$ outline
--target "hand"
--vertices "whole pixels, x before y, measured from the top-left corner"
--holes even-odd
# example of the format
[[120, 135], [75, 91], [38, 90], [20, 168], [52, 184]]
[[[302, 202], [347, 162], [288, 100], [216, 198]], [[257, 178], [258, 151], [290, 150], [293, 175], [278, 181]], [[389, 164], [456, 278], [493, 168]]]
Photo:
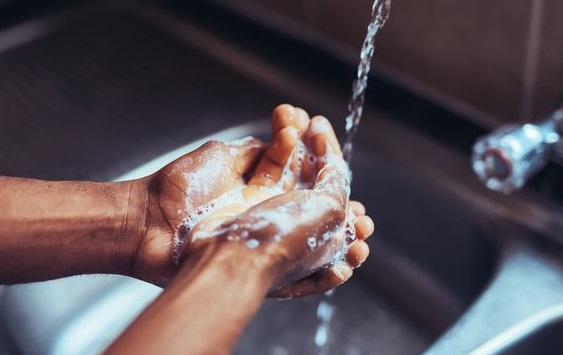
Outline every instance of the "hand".
[[[304, 111], [283, 104], [274, 111], [272, 134], [274, 138], [248, 183], [238, 186], [240, 193], [236, 203], [229, 203], [203, 218], [189, 218], [179, 230], [185, 257], [189, 259], [211, 245], [240, 243], [246, 247], [240, 253], [248, 254], [255, 253], [254, 257], [266, 264], [273, 265], [274, 289], [270, 296], [281, 297], [298, 296], [325, 291], [339, 285], [351, 276], [352, 268], [359, 266], [367, 256], [368, 250], [367, 245], [363, 240], [373, 232], [373, 222], [365, 214], [363, 206], [356, 202], [348, 204], [349, 184], [348, 170], [331, 126], [324, 117], [315, 117], [312, 121]], [[321, 270], [305, 279], [299, 280], [317, 270]]]
[[[178, 274], [164, 291], [135, 321], [107, 351], [112, 354], [166, 351], [170, 353], [231, 353], [239, 336], [269, 290], [272, 296], [289, 297], [324, 291], [344, 282], [367, 256], [368, 249], [364, 239], [373, 232], [373, 223], [359, 202], [348, 203], [349, 181], [348, 170], [331, 127], [326, 118], [316, 117], [311, 120], [304, 111], [283, 104], [274, 111], [272, 144], [265, 149], [261, 143], [253, 140], [230, 144], [211, 143], [173, 163], [154, 175], [138, 182], [147, 186], [146, 229], [139, 244], [133, 268], [137, 276], [153, 282], [167, 283], [158, 276], [175, 273], [173, 259], [179, 264]], [[252, 170], [258, 158], [259, 164]]]
[[173, 243], [178, 227], [184, 217], [201, 206], [243, 183], [243, 176], [253, 168], [266, 146], [256, 138], [229, 144], [212, 141], [171, 163], [152, 175], [137, 181], [147, 191], [145, 205], [138, 214], [144, 215], [144, 227], [137, 240], [131, 263], [130, 275], [160, 286], [165, 286], [178, 270], [172, 259]]

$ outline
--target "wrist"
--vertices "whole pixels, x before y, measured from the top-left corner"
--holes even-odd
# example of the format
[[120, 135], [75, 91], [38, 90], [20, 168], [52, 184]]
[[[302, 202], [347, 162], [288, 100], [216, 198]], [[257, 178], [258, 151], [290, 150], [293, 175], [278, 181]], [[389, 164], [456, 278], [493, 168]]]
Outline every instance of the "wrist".
[[[163, 292], [118, 339], [108, 350], [106, 354], [143, 353], [157, 353], [166, 348], [168, 353], [211, 354], [231, 354], [242, 331], [259, 308], [271, 285], [266, 265], [254, 258], [234, 243], [222, 243], [214, 239], [204, 245], [200, 244], [184, 261], [179, 271]], [[139, 342], [139, 339], [151, 339], [151, 342]]]
[[116, 273], [132, 276], [139, 245], [143, 237], [147, 231], [147, 216], [148, 194], [146, 178], [137, 180], [126, 181], [117, 183], [122, 202], [122, 209], [121, 214], [118, 218], [115, 232], [114, 261], [116, 268]]
[[186, 254], [180, 264], [182, 265], [176, 280], [185, 278], [187, 274], [192, 274], [196, 275], [204, 270], [216, 269], [225, 274], [236, 278], [241, 275], [248, 280], [253, 280], [256, 284], [264, 286], [264, 292], [267, 292], [276, 280], [276, 275], [275, 271], [277, 264], [274, 258], [270, 257], [267, 253], [263, 253], [254, 249], [249, 249], [239, 242], [219, 240], [221, 238], [214, 238], [211, 240], [207, 240], [204, 245], [194, 248], [190, 248], [190, 252]]

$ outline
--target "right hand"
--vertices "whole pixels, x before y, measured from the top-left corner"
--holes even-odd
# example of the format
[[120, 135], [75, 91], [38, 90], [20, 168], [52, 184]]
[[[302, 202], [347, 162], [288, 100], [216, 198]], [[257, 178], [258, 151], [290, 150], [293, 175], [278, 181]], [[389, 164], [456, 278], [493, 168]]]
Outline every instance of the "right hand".
[[[364, 241], [373, 231], [373, 221], [365, 213], [362, 205], [356, 202], [349, 203], [349, 174], [337, 140], [327, 119], [319, 116], [310, 120], [304, 111], [284, 104], [274, 111], [272, 144], [267, 148], [246, 188], [250, 190], [282, 185], [284, 193], [267, 199], [237, 213], [218, 213], [212, 223], [200, 223], [213, 226], [213, 230], [206, 230], [214, 237], [198, 239], [186, 244], [183, 255], [191, 261], [200, 250], [209, 246], [236, 243], [242, 246], [241, 253], [251, 254], [268, 265], [274, 281], [270, 295], [276, 297], [293, 297], [326, 291], [342, 283], [351, 276], [352, 269], [360, 265], [367, 256], [369, 249]], [[304, 156], [295, 155], [301, 142], [308, 154]], [[355, 229], [351, 236], [345, 232]], [[308, 188], [296, 190], [298, 186]], [[291, 170], [288, 178], [288, 166]], [[195, 229], [200, 232], [202, 227]]]

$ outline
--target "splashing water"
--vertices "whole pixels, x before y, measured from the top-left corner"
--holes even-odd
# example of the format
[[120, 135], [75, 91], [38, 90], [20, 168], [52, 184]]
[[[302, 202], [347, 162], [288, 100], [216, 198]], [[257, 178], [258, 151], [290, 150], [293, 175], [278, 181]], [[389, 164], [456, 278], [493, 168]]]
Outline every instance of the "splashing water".
[[367, 29], [367, 33], [361, 49], [360, 60], [357, 71], [357, 77], [352, 86], [352, 95], [348, 107], [349, 114], [346, 118], [346, 128], [347, 136], [343, 148], [344, 159], [349, 163], [352, 155], [352, 143], [356, 133], [362, 116], [369, 72], [371, 67], [371, 62], [374, 52], [375, 39], [378, 32], [384, 25], [388, 18], [390, 11], [391, 0], [375, 0], [372, 7], [372, 17]]

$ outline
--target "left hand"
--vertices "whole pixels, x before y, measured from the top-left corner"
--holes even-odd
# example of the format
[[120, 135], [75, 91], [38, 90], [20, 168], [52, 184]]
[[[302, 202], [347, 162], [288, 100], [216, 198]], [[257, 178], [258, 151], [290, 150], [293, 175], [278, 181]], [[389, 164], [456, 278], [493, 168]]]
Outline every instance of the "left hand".
[[183, 218], [198, 207], [243, 183], [243, 176], [253, 168], [266, 146], [257, 139], [250, 139], [238, 144], [233, 144], [211, 141], [169, 164], [154, 174], [133, 182], [141, 185], [147, 191], [145, 205], [137, 214], [141, 216], [136, 220], [144, 220], [143, 227], [135, 239], [135, 249], [131, 265], [131, 276], [150, 282], [159, 286], [165, 286], [179, 269], [172, 263], [173, 242], [177, 229]]
[[[343, 182], [335, 175], [343, 175], [342, 171], [333, 167], [325, 167], [321, 162], [328, 149], [341, 160], [340, 148], [330, 125], [325, 118], [317, 117], [311, 120], [303, 110], [282, 104], [274, 111], [272, 126], [273, 141], [268, 148], [256, 138], [232, 143], [211, 142], [171, 163], [153, 175], [136, 181], [147, 192], [145, 206], [136, 210], [137, 220], [144, 221], [142, 230], [137, 233], [131, 266], [130, 275], [160, 286], [165, 286], [178, 271], [178, 267], [173, 263], [174, 241], [182, 231], [182, 219], [226, 192], [242, 186], [251, 190], [258, 186], [270, 187], [279, 183], [288, 162], [298, 179], [312, 187], [318, 178], [332, 176], [327, 180]], [[315, 228], [315, 219], [304, 219], [301, 224], [292, 226], [285, 244], [273, 243], [270, 249], [286, 260], [305, 257], [310, 261], [301, 264], [301, 271], [286, 262], [286, 272], [275, 281], [278, 286], [286, 285], [269, 293], [274, 297], [286, 297], [299, 296], [326, 291], [340, 284], [350, 277], [353, 269], [361, 264], [367, 256], [369, 249], [364, 241], [373, 231], [373, 223], [359, 202], [348, 202], [347, 187], [342, 186], [332, 190], [323, 191], [313, 188], [309, 190], [296, 190], [295, 179], [285, 179], [283, 189], [287, 192], [253, 208], [255, 209], [274, 208], [297, 201], [310, 202], [321, 199], [339, 200], [338, 207], [319, 215], [320, 221], [334, 221], [324, 226], [342, 226], [345, 217], [355, 232], [341, 261], [325, 269], [338, 250], [342, 250], [346, 237], [344, 228], [340, 228], [326, 245], [311, 252], [307, 252], [307, 237], [319, 238], [330, 230], [326, 228]], [[300, 141], [313, 153], [315, 162], [305, 161], [299, 162], [293, 152]], [[196, 255], [195, 250], [203, 247], [206, 243], [193, 244], [188, 242], [182, 250], [182, 257], [187, 259]], [[319, 271], [291, 285], [285, 284], [307, 275], [322, 267]], [[257, 236], [262, 242], [272, 235]], [[221, 238], [211, 238], [207, 243], [217, 242]], [[240, 214], [241, 220], [247, 217], [249, 212]], [[245, 249], [240, 251], [248, 254], [251, 250]], [[249, 172], [255, 173], [248, 179]]]

